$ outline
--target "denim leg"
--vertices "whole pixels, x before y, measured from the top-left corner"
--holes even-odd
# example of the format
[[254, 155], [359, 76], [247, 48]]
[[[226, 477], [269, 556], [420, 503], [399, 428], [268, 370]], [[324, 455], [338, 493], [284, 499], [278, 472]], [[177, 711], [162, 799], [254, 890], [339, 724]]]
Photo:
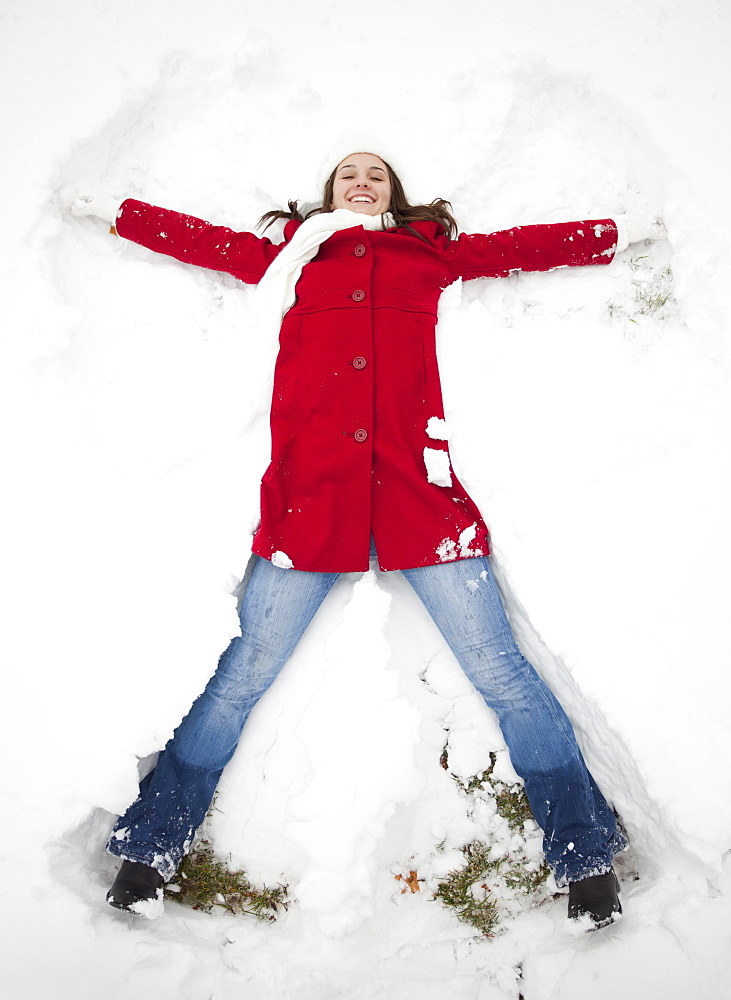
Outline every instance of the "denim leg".
[[544, 852], [559, 885], [608, 870], [614, 855], [627, 845], [617, 828], [614, 815], [587, 769], [568, 718], [553, 694], [521, 653], [511, 631], [487, 558], [480, 557], [403, 571], [443, 635], [463, 669], [489, 707], [495, 711], [515, 770], [523, 778], [531, 809], [544, 834]]
[[106, 847], [114, 855], [141, 862], [157, 869], [166, 879], [171, 878], [208, 809], [223, 769], [234, 754], [244, 724], [257, 701], [272, 684], [339, 574], [335, 573], [313, 573], [279, 568], [256, 555], [240, 609], [241, 637], [234, 638], [220, 659], [216, 671], [160, 755], [155, 769], [141, 781], [139, 796], [117, 823]]

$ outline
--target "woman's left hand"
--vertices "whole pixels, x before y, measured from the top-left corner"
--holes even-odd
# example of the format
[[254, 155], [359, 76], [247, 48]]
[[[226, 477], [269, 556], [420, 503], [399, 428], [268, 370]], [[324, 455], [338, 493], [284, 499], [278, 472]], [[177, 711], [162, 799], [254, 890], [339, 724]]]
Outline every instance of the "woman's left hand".
[[618, 232], [618, 252], [624, 249], [630, 244], [650, 240], [655, 241], [667, 238], [667, 231], [663, 222], [658, 213], [653, 211], [648, 208], [634, 211], [614, 217]]

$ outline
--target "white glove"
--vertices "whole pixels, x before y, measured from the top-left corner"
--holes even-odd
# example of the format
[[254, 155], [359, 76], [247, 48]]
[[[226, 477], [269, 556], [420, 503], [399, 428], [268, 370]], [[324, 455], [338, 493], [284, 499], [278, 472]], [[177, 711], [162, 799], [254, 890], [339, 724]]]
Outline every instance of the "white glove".
[[112, 226], [115, 222], [123, 200], [106, 194], [97, 194], [99, 195], [76, 197], [69, 206], [70, 212], [77, 216], [93, 216], [98, 218]]
[[614, 221], [618, 229], [617, 252], [621, 252], [630, 244], [648, 240], [659, 240], [667, 238], [667, 232], [663, 222], [656, 213], [648, 209], [644, 209], [621, 215], [614, 216]]

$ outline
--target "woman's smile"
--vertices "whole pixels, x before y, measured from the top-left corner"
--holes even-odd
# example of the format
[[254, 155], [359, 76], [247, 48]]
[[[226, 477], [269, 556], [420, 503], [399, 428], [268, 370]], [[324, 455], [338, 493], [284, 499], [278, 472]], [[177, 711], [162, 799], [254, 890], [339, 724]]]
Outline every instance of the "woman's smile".
[[391, 183], [386, 165], [378, 156], [368, 153], [354, 153], [345, 158], [337, 168], [333, 186], [333, 196], [331, 209], [343, 208], [373, 216], [388, 212], [391, 200]]

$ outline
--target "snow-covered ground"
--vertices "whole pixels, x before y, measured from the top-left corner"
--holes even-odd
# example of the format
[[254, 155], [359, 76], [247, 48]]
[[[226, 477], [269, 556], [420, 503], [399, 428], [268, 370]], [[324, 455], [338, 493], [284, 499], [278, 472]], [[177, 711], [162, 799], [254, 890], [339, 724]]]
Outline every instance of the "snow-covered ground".
[[[729, 8], [719, 0], [614, 3], [373, 0], [369, 5], [224, 0], [208, 11], [185, 0], [2, 0], [3, 139], [2, 336], [4, 654], [3, 993], [10, 1000], [45, 998], [171, 1000], [524, 999], [727, 1000], [731, 986], [731, 794], [727, 615], [729, 400]], [[650, 209], [665, 218], [668, 240], [622, 253], [610, 266], [453, 285], [441, 300], [440, 351], [454, 465], [492, 527], [497, 569], [518, 636], [567, 707], [593, 770], [630, 832], [622, 922], [582, 938], [567, 927], [564, 899], [517, 915], [486, 941], [431, 899], [427, 887], [480, 827], [439, 758], [448, 739], [450, 772], [469, 777], [502, 745], [499, 733], [400, 575], [343, 575], [283, 674], [257, 709], [222, 784], [210, 830], [218, 847], [257, 881], [288, 883], [293, 905], [275, 925], [169, 905], [159, 921], [134, 920], [103, 903], [115, 867], [101, 847], [114, 815], [135, 795], [138, 761], [159, 749], [206, 680], [236, 626], [234, 590], [245, 569], [268, 441], [260, 388], [264, 349], [252, 340], [252, 290], [218, 274], [192, 270], [109, 236], [101, 223], [64, 212], [71, 196], [99, 191], [135, 196], [243, 229], [292, 196], [314, 203], [322, 152], [348, 126], [375, 132], [397, 150], [412, 199], [450, 198], [465, 232]], [[427, 881], [421, 893], [404, 893], [396, 876], [414, 870]]]

